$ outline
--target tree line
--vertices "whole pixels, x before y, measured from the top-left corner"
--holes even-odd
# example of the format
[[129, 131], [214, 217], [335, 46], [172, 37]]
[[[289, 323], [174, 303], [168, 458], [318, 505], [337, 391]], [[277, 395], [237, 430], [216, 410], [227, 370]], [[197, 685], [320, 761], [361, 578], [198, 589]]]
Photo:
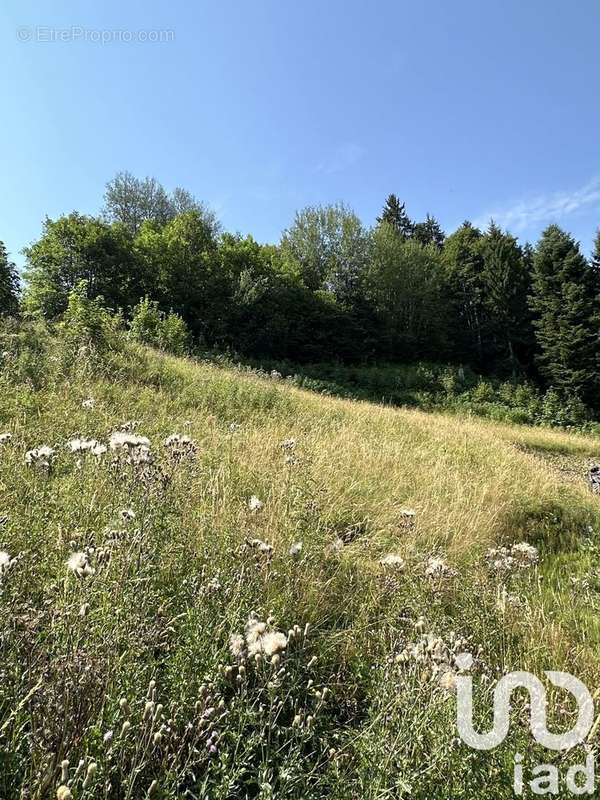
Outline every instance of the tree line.
[[40, 239], [24, 250], [27, 262], [21, 298], [16, 270], [0, 246], [0, 313], [15, 314], [19, 306], [24, 313], [54, 319], [65, 312], [70, 291], [84, 280], [90, 297], [102, 297], [107, 307], [129, 314], [145, 297], [159, 311], [181, 316], [197, 342], [255, 358], [280, 358], [298, 362], [339, 361], [344, 363], [442, 361], [464, 364], [486, 374], [526, 376], [582, 401], [600, 411], [600, 231], [591, 258], [587, 259], [572, 236], [554, 224], [545, 229], [536, 245], [524, 244], [492, 222], [484, 231], [467, 221], [447, 237], [434, 217], [413, 221], [397, 196], [391, 193], [374, 225], [368, 228], [344, 203], [300, 209], [277, 245], [260, 244], [251, 237], [223, 231], [213, 213], [181, 187], [169, 193], [153, 178], [138, 179], [128, 173], [119, 173], [107, 184], [104, 209], [98, 217], [72, 213], [54, 220], [46, 219]]

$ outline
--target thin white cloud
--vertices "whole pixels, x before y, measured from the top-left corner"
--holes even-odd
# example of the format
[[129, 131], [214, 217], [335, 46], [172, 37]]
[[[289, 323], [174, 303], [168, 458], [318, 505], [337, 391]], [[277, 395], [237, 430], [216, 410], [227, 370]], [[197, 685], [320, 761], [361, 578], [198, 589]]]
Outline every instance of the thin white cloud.
[[575, 190], [550, 193], [531, 197], [520, 201], [511, 207], [490, 212], [480, 216], [474, 223], [479, 227], [486, 227], [491, 218], [500, 226], [516, 232], [523, 231], [540, 223], [549, 223], [557, 221], [586, 207], [595, 206], [600, 207], [600, 176], [594, 178], [582, 187]]
[[357, 144], [352, 142], [348, 142], [340, 145], [323, 161], [317, 167], [317, 171], [327, 174], [332, 174], [344, 171], [355, 165], [363, 156], [365, 152], [364, 148]]

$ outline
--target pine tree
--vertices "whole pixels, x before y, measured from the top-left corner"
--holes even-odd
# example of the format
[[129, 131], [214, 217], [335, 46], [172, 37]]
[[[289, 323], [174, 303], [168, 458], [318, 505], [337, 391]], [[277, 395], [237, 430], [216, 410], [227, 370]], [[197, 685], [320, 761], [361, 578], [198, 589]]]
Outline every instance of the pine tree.
[[503, 231], [493, 221], [479, 242], [480, 252], [482, 256], [483, 302], [485, 313], [486, 354], [488, 358], [499, 358], [509, 364], [514, 374], [518, 371], [518, 367], [529, 360], [532, 341], [531, 315], [528, 306], [527, 297], [530, 291], [530, 273], [529, 262], [513, 236]]
[[535, 315], [534, 325], [538, 351], [537, 361], [542, 374], [550, 384], [567, 393], [574, 393], [590, 406], [600, 408], [600, 378], [598, 374], [600, 363], [600, 274], [583, 256], [578, 245], [572, 237], [555, 225], [551, 225], [543, 233], [533, 258], [533, 291], [530, 302]]
[[0, 315], [10, 314], [14, 314], [18, 309], [19, 280], [15, 264], [10, 261], [4, 243], [0, 241]]
[[594, 270], [599, 277], [598, 278], [600, 281], [600, 230], [599, 228], [596, 234], [594, 245], [594, 249], [591, 258], [591, 265]]
[[392, 226], [403, 239], [407, 239], [411, 237], [413, 232], [413, 224], [406, 212], [404, 203], [401, 203], [396, 195], [392, 193], [388, 197], [384, 206], [381, 216], [376, 218], [379, 224], [386, 223]]
[[445, 235], [438, 221], [432, 216], [427, 214], [425, 221], [414, 224], [413, 229], [413, 238], [417, 241], [424, 245], [434, 245], [440, 249], [442, 248], [445, 240]]

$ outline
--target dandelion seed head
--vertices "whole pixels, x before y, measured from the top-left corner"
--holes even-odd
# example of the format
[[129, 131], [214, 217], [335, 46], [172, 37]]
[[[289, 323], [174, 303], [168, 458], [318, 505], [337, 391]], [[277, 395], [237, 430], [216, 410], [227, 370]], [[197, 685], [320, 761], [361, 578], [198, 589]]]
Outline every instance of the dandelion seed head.
[[303, 542], [299, 541], [292, 544], [289, 550], [289, 555], [294, 558], [299, 556], [303, 548]]

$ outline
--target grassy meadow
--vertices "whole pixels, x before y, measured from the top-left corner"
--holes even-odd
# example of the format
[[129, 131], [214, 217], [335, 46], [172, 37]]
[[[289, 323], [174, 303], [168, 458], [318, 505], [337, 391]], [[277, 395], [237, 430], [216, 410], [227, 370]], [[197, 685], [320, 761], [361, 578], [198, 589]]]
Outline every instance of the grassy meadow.
[[[566, 669], [584, 680], [593, 692], [600, 686], [600, 499], [591, 495], [584, 481], [587, 464], [600, 459], [600, 437], [370, 404], [312, 394], [283, 380], [168, 356], [127, 343], [104, 354], [36, 327], [6, 330], [0, 342], [0, 436], [0, 497], [0, 797], [69, 800], [154, 798], [277, 799], [512, 798], [513, 754], [520, 751], [532, 763], [549, 760], [549, 753], [532, 746], [524, 696], [516, 698], [510, 737], [493, 752], [472, 751], [456, 739], [454, 685], [460, 651], [473, 654], [482, 728], [490, 725], [493, 681], [506, 670]], [[523, 541], [535, 547], [538, 555], [526, 564], [505, 559], [510, 546]], [[562, 696], [555, 706], [556, 725], [570, 727], [574, 711]], [[555, 757], [557, 764], [583, 760], [580, 752]], [[505, 547], [496, 560], [489, 550]]]

